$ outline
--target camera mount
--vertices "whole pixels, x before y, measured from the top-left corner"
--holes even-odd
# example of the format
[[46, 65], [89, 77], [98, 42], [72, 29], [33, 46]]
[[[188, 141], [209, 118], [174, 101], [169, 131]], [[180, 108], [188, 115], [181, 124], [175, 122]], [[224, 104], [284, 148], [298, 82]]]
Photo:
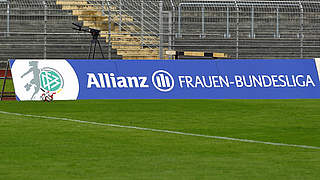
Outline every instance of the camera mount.
[[72, 28], [72, 29], [89, 33], [91, 34], [92, 38], [90, 45], [88, 57], [88, 59], [91, 59], [91, 53], [92, 55], [92, 59], [95, 59], [96, 47], [97, 43], [99, 46], [99, 48], [103, 59], [104, 59], [104, 55], [102, 50], [101, 45], [98, 39], [101, 31], [96, 29], [90, 28], [83, 28], [83, 26], [73, 23], [72, 24], [76, 27]]

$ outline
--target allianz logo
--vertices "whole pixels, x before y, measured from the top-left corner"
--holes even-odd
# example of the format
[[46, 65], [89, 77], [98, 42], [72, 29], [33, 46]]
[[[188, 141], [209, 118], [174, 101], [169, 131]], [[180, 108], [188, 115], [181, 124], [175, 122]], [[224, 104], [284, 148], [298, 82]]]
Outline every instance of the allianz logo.
[[166, 71], [162, 70], [157, 70], [159, 71], [154, 72], [152, 76], [152, 82], [155, 88], [163, 92], [167, 92], [171, 91], [174, 87], [174, 79], [171, 74]]
[[[148, 77], [146, 76], [119, 76], [114, 73], [87, 73], [87, 89], [94, 88], [102, 89], [107, 88], [148, 88], [150, 87], [148, 83]], [[159, 71], [155, 71], [152, 75], [152, 83], [154, 87], [158, 90], [162, 92], [167, 92], [171, 91], [174, 87], [174, 79], [172, 75], [166, 71], [164, 70], [157, 70]]]

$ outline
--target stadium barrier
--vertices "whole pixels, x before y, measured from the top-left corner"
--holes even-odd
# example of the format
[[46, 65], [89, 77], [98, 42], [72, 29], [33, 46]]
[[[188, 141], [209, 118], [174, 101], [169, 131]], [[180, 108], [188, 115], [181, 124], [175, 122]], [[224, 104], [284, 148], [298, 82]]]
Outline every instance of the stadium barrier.
[[269, 60], [233, 60], [228, 60], [153, 60], [42, 60], [10, 60], [15, 89], [18, 100], [40, 100], [42, 92], [53, 92], [55, 100], [100, 99], [299, 99], [320, 98], [320, 83], [319, 79], [320, 59]]

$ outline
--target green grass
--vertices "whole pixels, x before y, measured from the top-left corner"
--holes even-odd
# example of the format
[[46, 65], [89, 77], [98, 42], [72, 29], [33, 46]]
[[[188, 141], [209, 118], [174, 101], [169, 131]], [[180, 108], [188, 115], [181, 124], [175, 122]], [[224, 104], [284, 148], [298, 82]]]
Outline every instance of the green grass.
[[[166, 179], [260, 179], [287, 180], [302, 179], [318, 179], [320, 175], [320, 150], [249, 143], [205, 138], [121, 128], [84, 124], [73, 122], [0, 114], [0, 179], [30, 179], [35, 180], [40, 179]], [[219, 136], [320, 147], [320, 100], [98, 100], [89, 100], [85, 101], [56, 101], [52, 103], [34, 102], [0, 102], [0, 111], [69, 118], [95, 122], [134, 126], [208, 135]]]
[[[5, 88], [5, 92], [14, 92], [14, 87], [12, 79], [7, 79], [6, 82]], [[2, 91], [3, 85], [4, 80], [2, 79], [0, 79], [0, 91]]]

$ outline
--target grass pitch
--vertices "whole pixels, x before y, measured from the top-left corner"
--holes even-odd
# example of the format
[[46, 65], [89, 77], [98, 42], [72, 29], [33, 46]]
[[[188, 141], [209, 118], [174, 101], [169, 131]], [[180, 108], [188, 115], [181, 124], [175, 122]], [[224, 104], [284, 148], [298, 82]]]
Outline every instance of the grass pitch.
[[[35, 180], [52, 179], [180, 179], [271, 179], [275, 180], [314, 179], [320, 179], [320, 150], [232, 141], [130, 129], [112, 127], [50, 119], [0, 114], [0, 179], [31, 179]], [[57, 117], [62, 117], [85, 121], [141, 127], [207, 135], [229, 137], [262, 141], [320, 147], [320, 100], [315, 100], [89, 100], [85, 101], [56, 101], [51, 103], [35, 102], [0, 102], [0, 111]]]
[[[14, 88], [13, 81], [12, 79], [7, 79], [6, 82], [4, 91], [7, 92], [14, 92]], [[0, 91], [2, 91], [4, 80], [5, 79], [0, 79]]]

